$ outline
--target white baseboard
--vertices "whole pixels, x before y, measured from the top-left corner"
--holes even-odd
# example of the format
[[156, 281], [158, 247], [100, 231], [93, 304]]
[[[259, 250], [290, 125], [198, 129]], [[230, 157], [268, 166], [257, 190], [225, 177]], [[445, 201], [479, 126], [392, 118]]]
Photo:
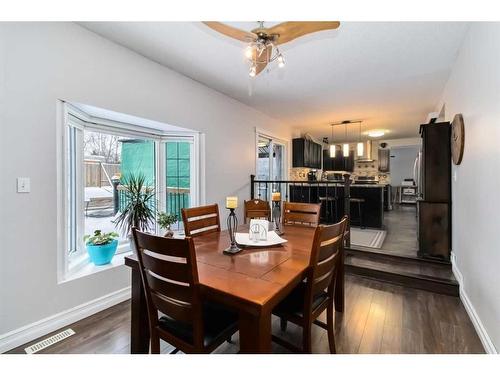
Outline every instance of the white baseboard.
[[9, 332], [0, 336], [0, 353], [3, 353], [61, 328], [65, 326], [73, 323], [126, 300], [131, 298], [131, 288], [127, 287], [111, 293], [75, 307], [38, 321]]
[[459, 284], [459, 290], [460, 298], [466, 310], [468, 315], [471, 320], [478, 335], [485, 350], [489, 354], [498, 354], [498, 353], [484, 326], [481, 321], [465, 290], [464, 285], [464, 279], [462, 274], [456, 262], [456, 256], [452, 251], [451, 255], [452, 271]]

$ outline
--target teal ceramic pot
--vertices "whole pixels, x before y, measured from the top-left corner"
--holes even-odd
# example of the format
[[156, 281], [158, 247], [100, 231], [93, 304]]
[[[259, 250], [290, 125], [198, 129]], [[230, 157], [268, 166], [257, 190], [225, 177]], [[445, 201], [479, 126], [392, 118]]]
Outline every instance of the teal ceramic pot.
[[112, 259], [116, 252], [118, 244], [118, 240], [114, 240], [110, 243], [105, 245], [87, 245], [87, 250], [91, 261], [96, 265], [104, 265], [110, 263]]

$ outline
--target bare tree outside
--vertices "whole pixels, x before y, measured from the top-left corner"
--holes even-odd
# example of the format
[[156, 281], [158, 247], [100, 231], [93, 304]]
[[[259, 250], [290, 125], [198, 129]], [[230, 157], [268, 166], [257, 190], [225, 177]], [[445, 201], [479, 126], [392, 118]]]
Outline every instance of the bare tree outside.
[[85, 157], [99, 157], [103, 162], [115, 164], [116, 163], [120, 163], [121, 153], [121, 149], [119, 140], [119, 136], [112, 135], [95, 132], [85, 132], [84, 141], [84, 151]]

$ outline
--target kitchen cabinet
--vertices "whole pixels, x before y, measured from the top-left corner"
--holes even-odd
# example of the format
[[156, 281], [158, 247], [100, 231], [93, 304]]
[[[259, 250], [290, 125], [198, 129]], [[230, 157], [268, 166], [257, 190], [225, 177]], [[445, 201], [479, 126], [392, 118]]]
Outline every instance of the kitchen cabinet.
[[292, 167], [303, 167], [315, 169], [322, 169], [322, 146], [312, 141], [302, 138], [295, 138], [292, 142]]
[[346, 159], [344, 156], [344, 171], [353, 172], [354, 170], [354, 165], [355, 153], [354, 149], [349, 151], [349, 155]]
[[352, 172], [354, 169], [354, 164], [355, 154], [354, 150], [350, 150], [349, 157], [345, 158], [341, 150], [337, 150], [334, 158], [330, 158], [329, 150], [323, 150], [323, 170], [330, 171], [347, 171]]
[[381, 172], [389, 172], [390, 170], [390, 149], [386, 148], [380, 148], [379, 150], [378, 148], [379, 165], [378, 170]]
[[334, 159], [336, 158], [332, 158], [331, 159], [329, 150], [323, 150], [323, 168], [321, 168], [325, 171], [331, 171], [335, 170], [333, 168]]
[[422, 138], [421, 177], [419, 192], [421, 198], [417, 200], [419, 223], [418, 229], [419, 247], [418, 256], [426, 258], [438, 258], [449, 262], [451, 247], [451, 161], [450, 122], [423, 124], [420, 130]]

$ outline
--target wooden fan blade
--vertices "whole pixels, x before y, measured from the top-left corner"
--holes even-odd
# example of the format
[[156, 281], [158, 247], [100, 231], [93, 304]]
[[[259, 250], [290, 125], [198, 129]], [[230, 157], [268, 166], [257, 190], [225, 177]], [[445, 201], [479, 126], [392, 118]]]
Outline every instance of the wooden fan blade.
[[245, 42], [255, 41], [257, 39], [257, 35], [240, 29], [235, 28], [225, 24], [219, 22], [205, 21], [204, 24], [216, 31], [229, 37]]
[[329, 21], [307, 22], [293, 21], [291, 22], [284, 22], [277, 25], [268, 29], [267, 30], [268, 35], [279, 35], [275, 43], [278, 44], [283, 44], [300, 37], [308, 34], [324, 30], [336, 29], [340, 26], [340, 22], [336, 21]]
[[260, 55], [259, 55], [257, 51], [257, 49], [253, 49], [252, 58], [253, 62], [254, 60], [256, 64], [256, 75], [257, 75], [265, 69], [268, 63], [268, 62], [272, 55], [272, 45], [268, 44], [270, 45], [267, 45], [265, 51], [264, 49]]

